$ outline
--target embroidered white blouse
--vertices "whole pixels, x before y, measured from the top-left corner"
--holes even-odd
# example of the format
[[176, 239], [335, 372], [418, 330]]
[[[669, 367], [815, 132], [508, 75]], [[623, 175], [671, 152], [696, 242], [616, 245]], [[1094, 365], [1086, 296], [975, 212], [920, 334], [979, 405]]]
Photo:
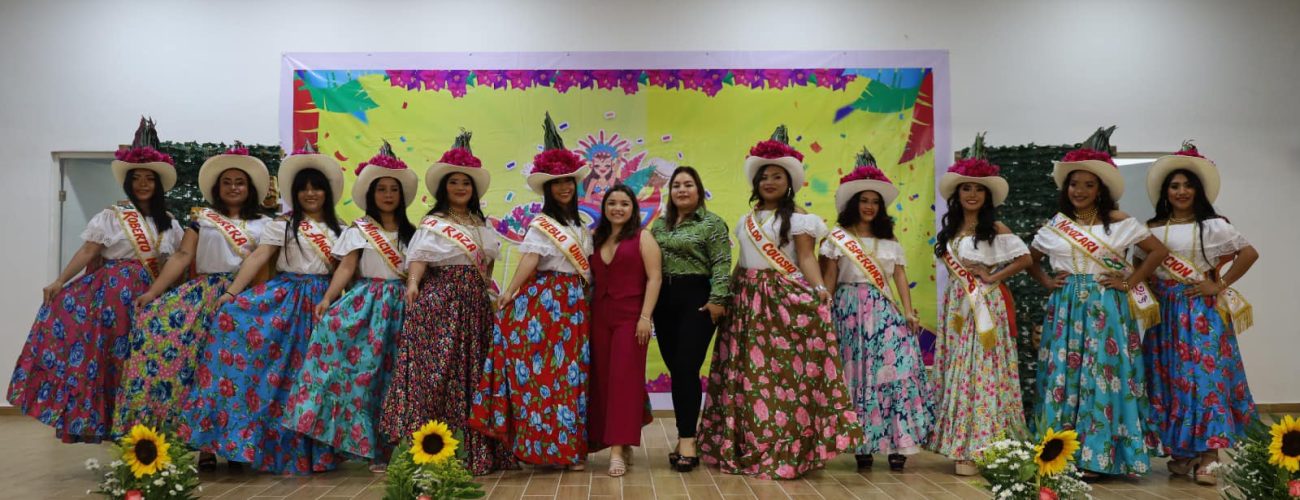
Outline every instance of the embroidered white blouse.
[[949, 245], [950, 250], [955, 252], [953, 256], [959, 260], [969, 261], [992, 267], [997, 267], [1008, 263], [1019, 257], [1029, 253], [1029, 249], [1019, 237], [1013, 234], [997, 234], [991, 244], [985, 241], [976, 244], [974, 237], [968, 235], [957, 238], [955, 243]]
[[[1152, 235], [1163, 242], [1172, 252], [1192, 263], [1203, 273], [1214, 268], [1221, 256], [1233, 254], [1251, 245], [1227, 220], [1220, 218], [1206, 220], [1202, 222], [1203, 231], [1198, 231], [1195, 223], [1174, 224], [1169, 226], [1167, 232], [1164, 226], [1151, 228]], [[1156, 275], [1163, 280], [1175, 278], [1162, 266], [1157, 268]], [[1138, 248], [1134, 254], [1140, 258], [1145, 257], [1145, 253]]]
[[[781, 247], [781, 251], [793, 262], [797, 265], [797, 257], [794, 240], [796, 235], [810, 235], [815, 240], [822, 238], [829, 232], [826, 225], [818, 215], [794, 213], [791, 218], [790, 241], [785, 245]], [[761, 254], [744, 228], [744, 219], [748, 214], [742, 215], [735, 227], [734, 234], [740, 249], [738, 266], [745, 269], [770, 269], [771, 267], [765, 256]], [[779, 243], [780, 225], [772, 210], [762, 210], [756, 212], [756, 222], [764, 233], [775, 243]]]
[[[114, 209], [108, 208], [98, 213], [90, 220], [80, 236], [83, 241], [101, 244], [105, 247], [100, 253], [105, 260], [138, 259], [134, 246]], [[174, 217], [171, 222], [171, 227], [160, 233], [151, 218], [143, 217], [149, 231], [153, 233], [159, 240], [160, 257], [172, 254], [178, 249], [183, 235], [183, 229]]]
[[[197, 272], [201, 274], [237, 272], [244, 258], [232, 248], [224, 232], [213, 222], [200, 216], [192, 224], [192, 228], [197, 225], [198, 239], [195, 257], [195, 267]], [[261, 217], [246, 221], [236, 218], [228, 219], [240, 228], [241, 232], [253, 241], [254, 245], [249, 246], [249, 253], [256, 248], [256, 243], [271, 219], [266, 217]]]
[[[526, 233], [524, 240], [519, 246], [519, 252], [524, 253], [532, 253], [540, 256], [537, 270], [542, 271], [550, 271], [573, 274], [577, 274], [577, 271], [566, 256], [552, 241], [549, 237], [538, 230], [530, 227]], [[590, 232], [583, 226], [567, 225], [563, 227], [570, 236], [577, 238], [584, 256], [590, 256], [593, 252], [593, 244]], [[590, 280], [590, 272], [586, 272], [586, 277]]]
[[[1107, 270], [1081, 250], [1076, 249], [1073, 244], [1045, 225], [1038, 230], [1031, 246], [1048, 256], [1053, 272], [1064, 272], [1076, 274], [1103, 274]], [[1146, 225], [1131, 217], [1111, 224], [1107, 234], [1101, 224], [1085, 227], [1089, 232], [1099, 240], [1119, 252], [1127, 253], [1128, 248], [1152, 235]]]
[[[277, 269], [282, 272], [305, 274], [331, 274], [330, 267], [321, 254], [305, 236], [299, 233], [295, 243], [293, 234], [289, 234], [291, 244], [286, 245], [285, 232], [288, 221], [280, 220], [273, 220], [265, 225], [262, 235], [259, 239], [259, 245], [269, 245], [281, 248], [277, 261]], [[332, 247], [337, 244], [338, 238], [325, 223], [312, 222], [330, 241]]]
[[[905, 266], [906, 262], [903, 249], [898, 241], [868, 237], [855, 237], [863, 250], [868, 254], [884, 274], [887, 281], [892, 279], [895, 266]], [[849, 255], [843, 251], [837, 243], [828, 238], [822, 242], [820, 249], [821, 255], [838, 261], [838, 283], [865, 283], [869, 282], [868, 278], [862, 274], [857, 265]]]
[[[412, 261], [426, 262], [433, 266], [474, 265], [460, 245], [443, 236], [437, 234], [421, 225], [417, 229], [407, 250], [407, 265]], [[493, 228], [486, 226], [457, 226], [479, 244], [480, 250], [489, 262], [495, 260], [499, 257], [501, 243], [500, 238]]]
[[[363, 278], [375, 278], [389, 280], [402, 279], [387, 263], [387, 259], [372, 245], [358, 226], [353, 225], [345, 228], [342, 234], [334, 245], [333, 254], [340, 260], [353, 251], [360, 249], [362, 250], [358, 266], [359, 275]], [[405, 246], [401, 244], [397, 231], [391, 232], [379, 228], [380, 233], [398, 248], [399, 252], [404, 252]]]

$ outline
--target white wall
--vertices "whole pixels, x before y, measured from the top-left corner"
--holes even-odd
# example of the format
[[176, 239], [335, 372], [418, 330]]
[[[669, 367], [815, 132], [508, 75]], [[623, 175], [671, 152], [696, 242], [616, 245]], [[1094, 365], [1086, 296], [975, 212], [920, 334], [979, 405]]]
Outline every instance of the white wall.
[[950, 49], [955, 147], [985, 129], [991, 145], [1078, 142], [1099, 124], [1118, 124], [1114, 144], [1128, 151], [1170, 150], [1191, 137], [1221, 166], [1226, 182], [1218, 204], [1263, 253], [1259, 266], [1240, 285], [1255, 302], [1257, 326], [1241, 340], [1252, 388], [1259, 402], [1300, 402], [1300, 366], [1295, 360], [1297, 329], [1288, 315], [1300, 311], [1300, 266], [1284, 262], [1300, 250], [1300, 234], [1288, 222], [1300, 212], [1295, 192], [1300, 183], [1300, 35], [1300, 1], [1003, 1], [963, 2], [835, 1], [507, 1], [451, 2], [229, 1], [217, 2], [5, 1], [0, 6], [0, 133], [0, 218], [6, 286], [0, 288], [0, 384], [6, 385], [39, 302], [39, 289], [56, 275], [50, 238], [56, 233], [51, 151], [109, 150], [128, 139], [140, 113], [158, 118], [164, 139], [276, 143], [280, 53], [310, 51], [569, 51]]

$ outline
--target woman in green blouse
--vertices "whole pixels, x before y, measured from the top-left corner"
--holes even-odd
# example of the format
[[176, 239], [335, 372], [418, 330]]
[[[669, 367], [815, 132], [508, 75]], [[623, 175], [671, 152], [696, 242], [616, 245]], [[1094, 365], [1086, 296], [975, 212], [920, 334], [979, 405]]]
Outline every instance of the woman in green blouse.
[[702, 396], [699, 373], [718, 322], [726, 312], [724, 304], [731, 298], [728, 283], [731, 264], [731, 252], [727, 225], [721, 217], [705, 209], [705, 191], [697, 171], [690, 166], [678, 166], [670, 177], [670, 200], [663, 216], [654, 221], [652, 233], [663, 254], [663, 281], [654, 315], [657, 342], [671, 378], [672, 398], [678, 432], [678, 444], [669, 457], [670, 464], [679, 472], [688, 472], [699, 464], [694, 443]]

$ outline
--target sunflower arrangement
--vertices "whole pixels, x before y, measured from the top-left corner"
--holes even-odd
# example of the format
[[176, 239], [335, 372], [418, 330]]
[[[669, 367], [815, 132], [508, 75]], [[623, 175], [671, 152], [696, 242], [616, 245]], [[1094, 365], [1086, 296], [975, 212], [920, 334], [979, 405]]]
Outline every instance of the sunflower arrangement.
[[[194, 454], [183, 445], [168, 442], [166, 435], [153, 428], [137, 424], [117, 443], [111, 445], [115, 458], [108, 465], [98, 490], [87, 492], [115, 499], [149, 500], [162, 499], [194, 499], [202, 491], [194, 462]], [[102, 468], [97, 460], [91, 459], [86, 461], [86, 469], [98, 472]]]
[[1219, 466], [1215, 472], [1223, 476], [1226, 487], [1223, 492], [1225, 497], [1231, 499], [1279, 499], [1300, 498], [1300, 420], [1288, 415], [1269, 425], [1257, 419], [1248, 426], [1244, 437], [1228, 453], [1232, 459], [1231, 463]]
[[1071, 430], [1058, 431], [1048, 428], [1040, 440], [1035, 441], [1008, 439], [996, 441], [980, 451], [976, 461], [982, 476], [989, 482], [988, 486], [996, 499], [1054, 500], [1063, 499], [1090, 498], [1091, 487], [1082, 481], [1081, 474], [1073, 464], [1074, 456], [1080, 445], [1077, 434]]
[[429, 421], [406, 439], [399, 444], [387, 469], [386, 489], [384, 499], [389, 500], [429, 500], [481, 498], [485, 495], [461, 461], [465, 453], [459, 449], [460, 440], [445, 423], [438, 421]]

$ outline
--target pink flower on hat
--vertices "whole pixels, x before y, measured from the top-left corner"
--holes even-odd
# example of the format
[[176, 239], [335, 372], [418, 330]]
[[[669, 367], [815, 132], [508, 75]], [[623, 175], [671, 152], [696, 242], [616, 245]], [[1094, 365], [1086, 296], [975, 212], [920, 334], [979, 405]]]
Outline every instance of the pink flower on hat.
[[376, 165], [385, 168], [397, 170], [408, 169], [407, 165], [398, 158], [390, 156], [377, 155], [365, 162], [360, 162], [354, 172], [358, 176], [364, 168], [370, 165]]
[[872, 180], [884, 182], [892, 184], [892, 182], [882, 171], [875, 167], [866, 165], [857, 167], [852, 171], [841, 178], [840, 183], [842, 184], [858, 180]]
[[1090, 160], [1102, 161], [1118, 168], [1109, 154], [1104, 152], [1086, 148], [1082, 148], [1068, 152], [1061, 161], [1066, 162], [1076, 162]]
[[967, 158], [959, 161], [948, 168], [947, 172], [953, 173], [967, 177], [991, 177], [1000, 175], [1000, 167], [983, 159]]
[[132, 148], [125, 148], [117, 150], [114, 154], [115, 159], [127, 163], [140, 164], [156, 162], [162, 162], [174, 166], [174, 161], [170, 156], [151, 147], [134, 147]]
[[479, 168], [483, 167], [481, 161], [468, 150], [464, 148], [454, 148], [445, 152], [438, 162], [442, 163], [464, 167]]
[[529, 173], [539, 173], [553, 175], [564, 175], [569, 174], [581, 168], [586, 163], [578, 155], [566, 149], [550, 149], [535, 155], [533, 162], [533, 167]]
[[1176, 155], [1200, 158], [1209, 161], [1210, 160], [1198, 152], [1198, 148], [1189, 140], [1183, 142], [1181, 149], [1173, 154]]
[[758, 157], [768, 159], [775, 159], [785, 157], [793, 157], [802, 162], [805, 156], [790, 146], [777, 140], [766, 140], [758, 143], [750, 149], [749, 156]]
[[406, 164], [394, 155], [388, 142], [384, 141], [379, 153], [374, 156], [368, 161], [359, 163], [353, 174], [359, 175], [367, 166], [372, 165], [395, 170], [403, 170], [408, 168]]

